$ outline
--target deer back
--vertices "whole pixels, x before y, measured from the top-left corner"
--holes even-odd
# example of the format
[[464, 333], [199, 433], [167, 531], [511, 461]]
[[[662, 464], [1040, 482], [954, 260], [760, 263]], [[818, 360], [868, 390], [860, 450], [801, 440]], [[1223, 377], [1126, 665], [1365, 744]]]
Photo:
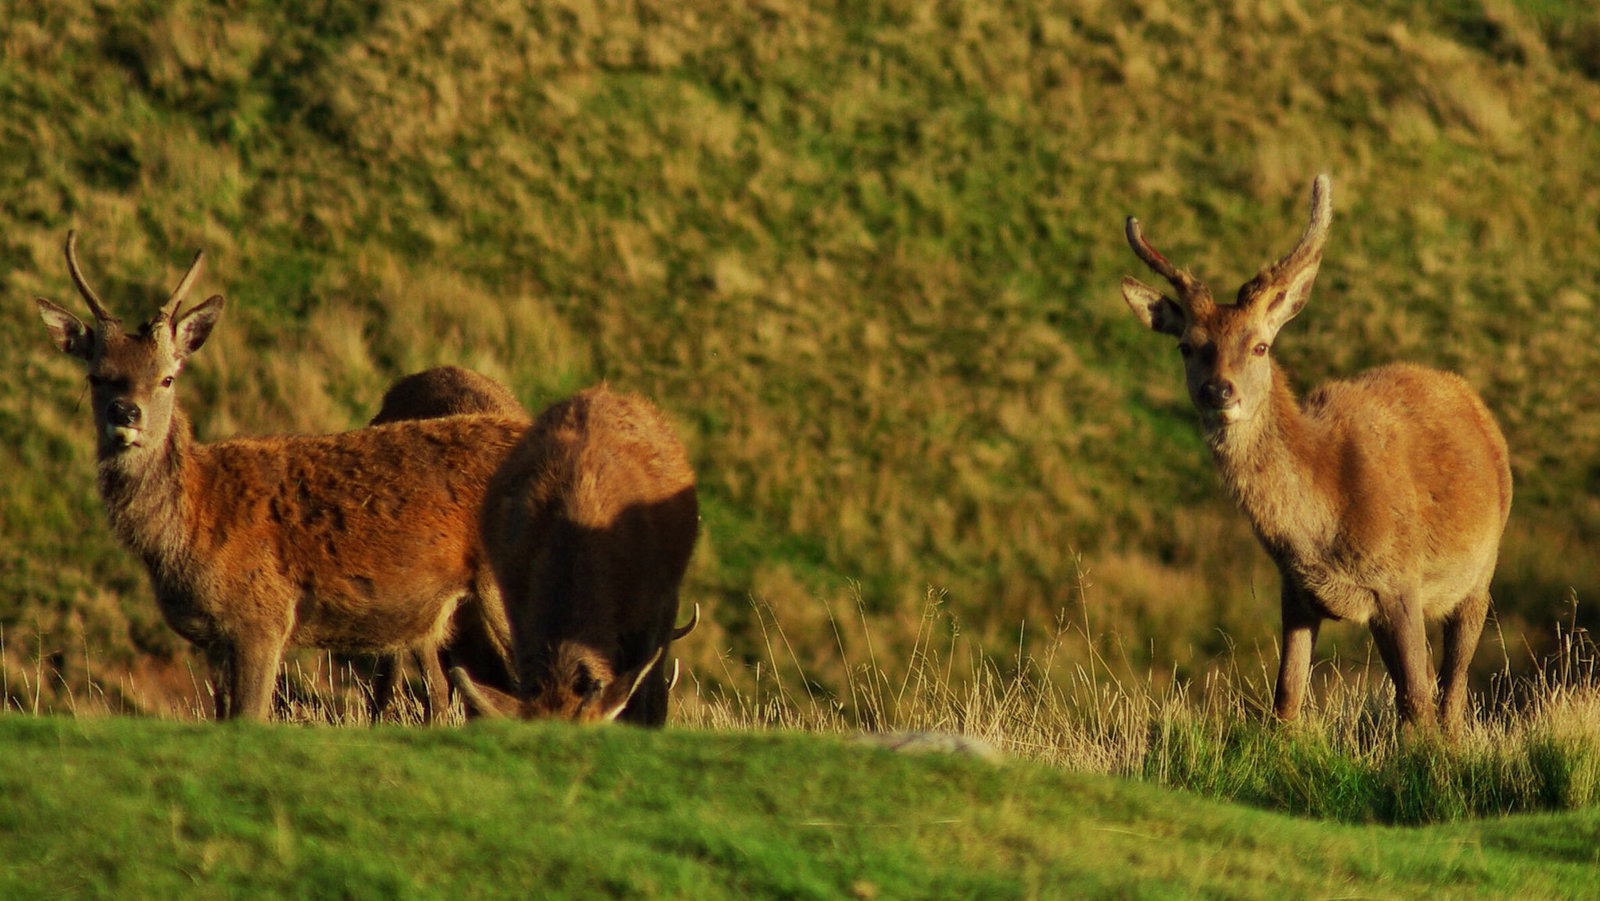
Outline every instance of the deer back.
[[510, 390], [497, 381], [462, 367], [445, 365], [410, 374], [396, 381], [384, 394], [378, 412], [369, 423], [375, 425], [402, 420], [433, 418], [454, 415], [484, 413], [513, 418], [527, 419], [527, 413]]

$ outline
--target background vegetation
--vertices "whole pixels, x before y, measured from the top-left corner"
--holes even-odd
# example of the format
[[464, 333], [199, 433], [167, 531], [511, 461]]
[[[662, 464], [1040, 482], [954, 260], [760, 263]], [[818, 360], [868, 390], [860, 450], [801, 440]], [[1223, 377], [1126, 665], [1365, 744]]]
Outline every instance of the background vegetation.
[[[10, 704], [188, 711], [201, 678], [152, 605], [139, 566], [109, 538], [96, 496], [81, 374], [48, 346], [29, 297], [76, 303], [59, 254], [67, 228], [79, 228], [86, 268], [116, 309], [134, 317], [164, 297], [196, 246], [209, 256], [199, 291], [228, 296], [225, 321], [187, 372], [181, 394], [201, 437], [358, 426], [392, 378], [434, 363], [460, 363], [507, 381], [531, 408], [599, 378], [654, 396], [679, 425], [700, 473], [705, 525], [687, 591], [708, 617], [680, 651], [699, 685], [751, 691], [774, 656], [849, 706], [850, 660], [910, 661], [927, 628], [992, 654], [950, 654], [951, 673], [976, 673], [1039, 634], [1061, 636], [1058, 674], [1095, 659], [1156, 684], [1274, 662], [1276, 576], [1219, 490], [1182, 392], [1176, 355], [1123, 312], [1116, 279], [1139, 268], [1119, 236], [1123, 216], [1137, 212], [1158, 244], [1227, 293], [1299, 235], [1311, 175], [1331, 172], [1337, 218], [1313, 304], [1275, 349], [1304, 386], [1396, 358], [1462, 370], [1501, 419], [1511, 443], [1518, 490], [1478, 673], [1530, 672], [1564, 626], [1592, 626], [1600, 549], [1595, 447], [1600, 437], [1600, 69], [1600, 15], [1579, 2], [1464, 0], [1449, 3], [1043, 2], [560, 0], [535, 4], [329, 0], [306, 10], [255, 0], [118, 3], [6, 0], [0, 28], [0, 240], [0, 378], [0, 654]], [[1329, 628], [1323, 642], [1358, 670], [1369, 660], [1362, 633]], [[779, 615], [785, 653], [764, 653]]]

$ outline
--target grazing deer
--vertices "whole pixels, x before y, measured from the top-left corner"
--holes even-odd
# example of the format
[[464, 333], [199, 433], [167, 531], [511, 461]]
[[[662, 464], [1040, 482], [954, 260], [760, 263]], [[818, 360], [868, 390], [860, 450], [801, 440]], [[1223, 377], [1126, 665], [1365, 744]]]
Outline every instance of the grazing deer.
[[[395, 381], [385, 393], [370, 426], [406, 420], [429, 419], [455, 415], [487, 414], [530, 422], [525, 409], [508, 388], [493, 379], [461, 367], [444, 365], [409, 374]], [[461, 666], [474, 682], [505, 694], [514, 691], [515, 683], [510, 667], [511, 652], [509, 629], [502, 607], [494, 598], [485, 599], [473, 594], [463, 599], [452, 618], [448, 642], [439, 652], [439, 666]], [[392, 700], [399, 662], [395, 655], [380, 655], [374, 669], [370, 714], [375, 723]], [[415, 660], [425, 680], [439, 671], [425, 661]]]
[[204, 344], [224, 308], [221, 295], [185, 309], [181, 301], [199, 275], [200, 253], [165, 304], [137, 330], [129, 333], [89, 286], [76, 259], [75, 234], [69, 233], [65, 250], [69, 274], [95, 317], [90, 325], [45, 298], [35, 302], [57, 348], [87, 364], [96, 434], [98, 485], [114, 534], [145, 563], [160, 610], [170, 627], [205, 652], [213, 666], [217, 717], [266, 718], [281, 654], [289, 644], [360, 653], [392, 653], [414, 648], [427, 650], [430, 719], [444, 716], [446, 691], [436, 652], [456, 605], [465, 595], [497, 596], [477, 530], [477, 514], [489, 476], [526, 427], [526, 420], [475, 415], [402, 423], [332, 435], [243, 438], [199, 444], [176, 400], [175, 380], [189, 357]]
[[1325, 174], [1313, 181], [1310, 222], [1294, 249], [1241, 286], [1235, 304], [1217, 304], [1204, 284], [1153, 249], [1132, 216], [1126, 221], [1126, 237], [1136, 255], [1175, 289], [1172, 297], [1127, 276], [1122, 279], [1123, 299], [1146, 327], [1177, 338], [1189, 392], [1225, 485], [1281, 573], [1282, 649], [1274, 702], [1277, 717], [1292, 721], [1303, 704], [1318, 625], [1328, 618], [1367, 624], [1395, 687], [1399, 717], [1409, 730], [1434, 725], [1436, 713], [1425, 620], [1444, 619], [1439, 717], [1450, 732], [1459, 728], [1465, 710], [1467, 671], [1490, 604], [1489, 587], [1513, 495], [1507, 445], [1495, 421], [1475, 392], [1457, 375], [1408, 364], [1388, 364], [1320, 387], [1298, 403], [1269, 350], [1279, 330], [1307, 304], [1332, 219], [1329, 180]]
[[429, 419], [453, 415], [488, 414], [511, 418], [528, 419], [527, 413], [511, 391], [499, 382], [473, 371], [456, 366], [446, 365], [431, 368], [402, 377], [389, 387], [381, 400], [380, 409], [368, 424], [374, 426], [402, 420]]
[[[685, 452], [660, 412], [645, 399], [599, 386], [552, 405], [538, 417], [490, 481], [481, 513], [481, 529], [512, 629], [519, 687], [519, 712], [524, 718], [551, 717], [578, 721], [621, 720], [654, 727], [666, 722], [669, 685], [661, 666], [670, 643], [693, 629], [699, 610], [686, 626], [674, 629], [679, 587], [697, 536], [698, 514], [694, 477]], [[450, 674], [469, 706], [483, 713], [505, 712], [508, 699], [484, 697], [458, 669]]]

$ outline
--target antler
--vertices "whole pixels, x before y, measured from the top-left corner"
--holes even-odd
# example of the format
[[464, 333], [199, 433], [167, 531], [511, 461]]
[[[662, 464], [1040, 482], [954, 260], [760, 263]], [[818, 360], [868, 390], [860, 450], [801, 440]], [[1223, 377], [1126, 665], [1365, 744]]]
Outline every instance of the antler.
[[1179, 270], [1164, 256], [1153, 248], [1145, 238], [1138, 219], [1131, 216], [1126, 219], [1125, 230], [1128, 243], [1138, 257], [1153, 271], [1164, 278], [1176, 289], [1178, 302], [1187, 308], [1190, 314], [1205, 313], [1214, 305], [1210, 290], [1187, 270]]
[[698, 622], [700, 611], [698, 602], [695, 602], [690, 619], [685, 625], [674, 628], [671, 633], [671, 641], [681, 640], [691, 632], [696, 626]]
[[69, 273], [80, 293], [97, 320], [104, 322], [120, 322], [118, 318], [112, 315], [96, 293], [88, 283], [81, 270], [76, 251], [76, 239], [75, 230], [69, 230], [65, 247], [65, 255]]
[[1310, 217], [1307, 225], [1295, 247], [1279, 260], [1265, 267], [1257, 278], [1262, 281], [1279, 281], [1310, 264], [1319, 262], [1328, 236], [1332, 213], [1329, 175], [1321, 174], [1313, 179], [1310, 206]]
[[197, 250], [190, 267], [170, 296], [167, 302], [161, 306], [158, 317], [171, 321], [175, 321], [183, 299], [198, 277], [203, 257], [203, 250]]
[[[1312, 184], [1309, 221], [1295, 247], [1278, 260], [1262, 268], [1259, 273], [1240, 289], [1238, 302], [1243, 305], [1253, 304], [1259, 298], [1275, 294], [1280, 297], [1291, 284], [1315, 276], [1329, 233], [1332, 214], [1330, 177], [1326, 174], [1318, 174]], [[1294, 306], [1304, 302], [1302, 297]]]

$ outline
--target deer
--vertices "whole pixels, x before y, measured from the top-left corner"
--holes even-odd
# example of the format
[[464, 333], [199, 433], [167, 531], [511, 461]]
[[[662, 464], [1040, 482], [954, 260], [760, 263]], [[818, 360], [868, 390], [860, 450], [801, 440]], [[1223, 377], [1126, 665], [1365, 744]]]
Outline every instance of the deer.
[[[368, 422], [369, 427], [400, 421], [460, 415], [487, 414], [532, 423], [524, 407], [504, 384], [477, 372], [454, 365], [440, 365], [403, 376], [386, 389], [377, 412]], [[473, 594], [463, 599], [452, 618], [448, 643], [439, 650], [437, 664], [414, 660], [425, 682], [448, 667], [462, 667], [476, 683], [505, 694], [514, 691], [515, 685], [510, 666], [510, 631], [501, 605]], [[392, 702], [400, 659], [395, 655], [380, 655], [375, 661], [369, 710], [371, 722], [376, 723]], [[468, 706], [469, 716], [476, 711]]]
[[531, 420], [526, 411], [511, 391], [501, 383], [479, 373], [455, 365], [441, 365], [407, 375], [397, 380], [387, 389], [380, 402], [380, 409], [367, 424], [374, 426], [402, 420], [428, 419], [454, 415], [487, 414]]
[[667, 719], [670, 684], [661, 669], [671, 642], [682, 638], [698, 623], [698, 605], [686, 626], [674, 628], [681, 584], [698, 535], [698, 508], [694, 474], [685, 452], [660, 410], [641, 396], [613, 391], [603, 383], [552, 405], [540, 414], [490, 480], [480, 515], [480, 528], [511, 627], [518, 688], [516, 698], [479, 691], [465, 672], [454, 668], [449, 675], [469, 707], [492, 717], [514, 710], [524, 719], [552, 718], [577, 722], [620, 721], [660, 727]]
[[[1332, 216], [1330, 179], [1324, 173], [1312, 181], [1310, 220], [1293, 249], [1240, 286], [1234, 304], [1217, 304], [1204, 282], [1153, 249], [1134, 216], [1125, 221], [1125, 237], [1138, 259], [1172, 286], [1170, 295], [1126, 275], [1121, 282], [1122, 298], [1144, 327], [1177, 339], [1188, 392], [1226, 491], [1241, 509], [1280, 574], [1281, 647], [1272, 711], [1281, 722], [1295, 721], [1305, 700], [1318, 627], [1327, 619], [1366, 624], [1394, 687], [1401, 733], [1460, 729], [1466, 708], [1468, 669], [1490, 606], [1490, 585], [1512, 500], [1512, 479], [1506, 438], [1478, 394], [1457, 374], [1405, 362], [1383, 365], [1322, 385], [1298, 400], [1270, 351], [1282, 327], [1305, 307], [1321, 262]], [[1426, 631], [1428, 621], [1442, 621], [1443, 653], [1436, 689]]]
[[144, 565], [166, 624], [204, 654], [213, 671], [215, 718], [268, 718], [276, 675], [286, 646], [306, 646], [353, 653], [390, 654], [419, 648], [429, 695], [429, 721], [447, 714], [446, 682], [436, 655], [457, 605], [468, 595], [499, 600], [476, 520], [489, 477], [528, 425], [526, 419], [470, 415], [396, 423], [335, 434], [242, 437], [201, 444], [177, 400], [176, 382], [189, 359], [207, 340], [224, 310], [221, 294], [186, 308], [182, 302], [199, 276], [204, 251], [199, 252], [169, 298], [135, 330], [126, 329], [90, 286], [76, 256], [76, 232], [68, 232], [65, 249], [68, 273], [94, 318], [91, 324], [42, 296], [34, 300], [55, 348], [85, 365], [96, 436], [96, 483], [113, 533]]

